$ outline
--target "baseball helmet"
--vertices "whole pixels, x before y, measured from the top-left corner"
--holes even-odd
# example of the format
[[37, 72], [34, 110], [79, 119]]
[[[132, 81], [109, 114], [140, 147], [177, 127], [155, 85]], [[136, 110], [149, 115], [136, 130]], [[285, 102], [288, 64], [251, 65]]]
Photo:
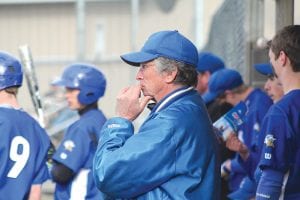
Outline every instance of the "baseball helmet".
[[2, 51], [0, 51], [0, 90], [2, 90], [9, 87], [16, 86], [21, 86], [22, 84], [23, 76], [22, 67], [18, 59], [7, 53]]
[[64, 71], [62, 77], [52, 82], [52, 85], [68, 87], [68, 88], [79, 89], [80, 91], [79, 96], [78, 94], [78, 99], [81, 104], [87, 105], [95, 102], [104, 95], [106, 87], [106, 81], [105, 77], [101, 71], [97, 70], [94, 66], [87, 64], [79, 63], [81, 64], [72, 64], [67, 67]]

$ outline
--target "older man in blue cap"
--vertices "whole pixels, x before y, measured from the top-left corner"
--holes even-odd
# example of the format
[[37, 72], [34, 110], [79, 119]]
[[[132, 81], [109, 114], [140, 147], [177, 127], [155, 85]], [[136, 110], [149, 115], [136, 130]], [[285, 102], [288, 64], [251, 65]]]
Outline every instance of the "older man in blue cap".
[[[257, 140], [259, 133], [261, 124], [264, 117], [269, 108], [272, 104], [271, 99], [262, 91], [260, 89], [251, 87], [245, 84], [239, 72], [235, 70], [231, 69], [223, 69], [214, 73], [211, 78], [209, 82], [209, 91], [202, 97], [206, 100], [213, 99], [217, 98], [221, 100], [229, 103], [234, 106], [238, 104], [240, 101], [244, 101], [248, 108], [248, 112], [244, 124], [242, 124], [239, 130], [235, 139], [239, 138], [242, 143], [241, 149], [246, 151], [248, 149], [255, 148], [257, 145]], [[229, 171], [230, 171], [229, 184], [231, 191], [236, 191], [240, 187], [241, 181], [245, 178], [247, 178], [246, 174], [246, 170], [242, 167], [238, 160], [238, 154], [235, 159], [233, 159], [226, 161], [223, 166]], [[255, 195], [255, 190], [251, 193], [252, 192], [247, 193], [245, 192], [243, 197], [239, 196], [237, 199], [249, 199], [249, 196]], [[227, 142], [234, 141], [229, 138]], [[243, 184], [249, 180], [244, 180]], [[237, 197], [231, 197], [233, 200]], [[250, 185], [247, 183], [248, 187]]]
[[[177, 31], [161, 31], [151, 35], [140, 51], [127, 54], [121, 56], [122, 60], [131, 65], [140, 67], [136, 77], [140, 84], [124, 88], [117, 98], [116, 117], [109, 119], [102, 130], [102, 138], [99, 142], [98, 149], [95, 155], [93, 171], [95, 181], [98, 187], [108, 198], [117, 199], [131, 199], [146, 200], [159, 199], [186, 200], [205, 199], [210, 200], [219, 199], [219, 189], [220, 180], [217, 147], [216, 139], [202, 98], [195, 89], [197, 82], [197, 76], [196, 67], [198, 59], [197, 50], [193, 43]], [[132, 123], [144, 109], [150, 98], [157, 103], [139, 130], [134, 134], [134, 128]]]

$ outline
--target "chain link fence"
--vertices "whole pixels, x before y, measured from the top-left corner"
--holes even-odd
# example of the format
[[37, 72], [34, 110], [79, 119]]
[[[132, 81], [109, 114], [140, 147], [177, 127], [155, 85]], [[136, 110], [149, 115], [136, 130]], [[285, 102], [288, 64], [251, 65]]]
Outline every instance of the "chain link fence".
[[208, 41], [203, 50], [210, 51], [223, 58], [228, 68], [232, 68], [236, 69], [243, 75], [247, 74], [246, 68], [247, 64], [247, 57], [246, 59], [247, 51], [246, 30], [245, 26], [246, 22], [246, 15], [247, 1], [235, 0], [225, 0], [221, 7], [219, 9], [214, 16], [212, 22]]

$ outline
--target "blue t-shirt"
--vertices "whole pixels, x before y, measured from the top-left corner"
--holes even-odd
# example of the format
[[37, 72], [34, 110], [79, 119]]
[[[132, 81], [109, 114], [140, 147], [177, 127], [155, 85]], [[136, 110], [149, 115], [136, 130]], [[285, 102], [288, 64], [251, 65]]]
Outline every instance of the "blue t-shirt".
[[102, 112], [97, 109], [93, 109], [88, 111], [81, 115], [80, 119], [71, 125], [67, 130], [61, 143], [53, 157], [53, 159], [71, 169], [76, 175], [69, 183], [64, 185], [56, 183], [55, 195], [55, 199], [60, 200], [70, 199], [74, 198], [79, 199], [87, 199], [92, 200], [100, 199], [101, 194], [100, 193], [93, 181], [92, 169], [92, 165], [93, 159], [97, 146], [98, 139], [100, 138], [100, 132], [103, 124], [105, 123], [106, 119]]
[[47, 154], [50, 144], [50, 140], [44, 129], [41, 128], [37, 121], [22, 110], [13, 108], [8, 106], [0, 106], [0, 162], [0, 197], [8, 200], [27, 199], [31, 188], [32, 184], [41, 184], [49, 178], [48, 169], [46, 164]]
[[[300, 124], [300, 90], [293, 90], [287, 94], [279, 101], [270, 108], [270, 110], [266, 116], [264, 123], [265, 138], [260, 161], [259, 166], [262, 170], [266, 168], [280, 172], [285, 175], [283, 181], [284, 181], [282, 191], [283, 191], [284, 199], [300, 199]], [[272, 194], [262, 194], [267, 196]]]

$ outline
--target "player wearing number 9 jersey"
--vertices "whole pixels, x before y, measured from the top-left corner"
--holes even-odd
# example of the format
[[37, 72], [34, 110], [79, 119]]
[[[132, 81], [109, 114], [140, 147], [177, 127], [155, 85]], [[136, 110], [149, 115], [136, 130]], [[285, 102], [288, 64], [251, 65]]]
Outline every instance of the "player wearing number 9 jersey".
[[41, 199], [41, 184], [49, 178], [48, 169], [46, 164], [47, 154], [50, 144], [50, 140], [43, 128], [41, 128], [37, 121], [24, 111], [21, 109], [16, 97], [19, 88], [22, 84], [23, 75], [20, 62], [14, 57], [5, 52], [0, 52], [0, 164], [0, 197], [7, 200], [36, 199]]

